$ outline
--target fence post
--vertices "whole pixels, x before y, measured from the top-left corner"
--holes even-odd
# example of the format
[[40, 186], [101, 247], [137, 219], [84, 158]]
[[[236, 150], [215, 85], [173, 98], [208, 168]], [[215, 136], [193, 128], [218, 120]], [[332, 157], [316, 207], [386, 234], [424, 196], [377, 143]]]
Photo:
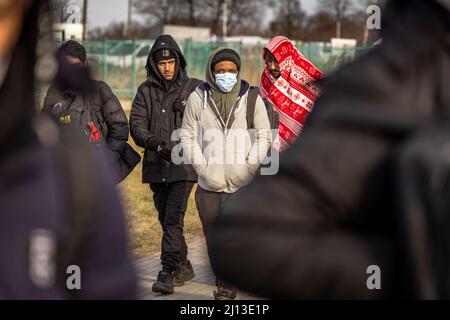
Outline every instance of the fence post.
[[107, 53], [107, 41], [104, 37], [103, 41], [102, 46], [102, 80], [106, 82], [107, 82], [107, 65], [106, 61]]
[[[190, 48], [190, 38], [188, 38], [184, 40], [183, 53], [184, 56], [186, 61], [191, 61]], [[193, 68], [189, 67], [190, 64], [188, 63], [188, 71], [191, 71], [187, 73], [190, 75], [188, 76], [192, 76], [192, 69]]]
[[137, 89], [136, 86], [137, 79], [136, 60], [136, 41], [133, 37], [132, 44], [133, 49], [132, 56], [132, 80], [131, 87], [132, 85], [130, 96], [130, 100], [134, 99], [133, 98], [133, 96]]

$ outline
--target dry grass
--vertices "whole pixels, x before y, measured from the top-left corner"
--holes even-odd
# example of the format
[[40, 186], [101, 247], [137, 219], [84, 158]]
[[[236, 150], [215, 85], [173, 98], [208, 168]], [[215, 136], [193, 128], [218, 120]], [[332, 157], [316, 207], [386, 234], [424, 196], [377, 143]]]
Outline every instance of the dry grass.
[[[157, 212], [154, 206], [151, 192], [148, 184], [142, 184], [141, 180], [142, 168], [142, 161], [134, 170], [126, 180], [120, 184], [120, 191], [122, 196], [124, 208], [127, 216], [132, 250], [133, 254], [140, 256], [146, 256], [158, 252], [160, 248], [162, 233], [161, 227], [158, 220]], [[195, 186], [190, 197], [185, 217], [185, 234], [188, 238], [193, 235], [202, 233], [201, 223], [198, 216], [194, 198]], [[136, 146], [130, 138], [130, 143], [137, 152], [142, 153], [143, 149]], [[123, 107], [126, 108], [126, 102]]]

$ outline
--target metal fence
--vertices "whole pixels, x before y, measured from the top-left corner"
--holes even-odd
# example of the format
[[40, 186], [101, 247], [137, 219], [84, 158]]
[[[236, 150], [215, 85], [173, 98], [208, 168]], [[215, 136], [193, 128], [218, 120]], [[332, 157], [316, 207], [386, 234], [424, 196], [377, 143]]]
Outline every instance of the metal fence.
[[[125, 41], [103, 40], [101, 41], [88, 41], [84, 43], [95, 78], [103, 80], [110, 85], [115, 93], [122, 99], [133, 99], [138, 87], [146, 78], [145, 66], [148, 54], [154, 41], [150, 40], [133, 40]], [[362, 47], [350, 49], [336, 49], [325, 43], [296, 43], [296, 47], [310, 60], [324, 72], [329, 73], [342, 63], [349, 62], [357, 56], [367, 51], [367, 47]], [[206, 63], [212, 51], [223, 44], [218, 43], [198, 42], [190, 40], [178, 41], [187, 62], [187, 71], [189, 76], [204, 79]], [[227, 43], [226, 46], [235, 49], [240, 53], [242, 61], [242, 77], [254, 85], [258, 84], [264, 65], [262, 58], [262, 50], [265, 44], [251, 45], [244, 45], [240, 43]]]

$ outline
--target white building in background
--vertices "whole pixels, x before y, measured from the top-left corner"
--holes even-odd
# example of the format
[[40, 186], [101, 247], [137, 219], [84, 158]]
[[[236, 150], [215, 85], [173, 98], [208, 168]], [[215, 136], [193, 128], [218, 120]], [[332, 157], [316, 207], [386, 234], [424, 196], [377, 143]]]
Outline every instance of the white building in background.
[[356, 48], [357, 44], [357, 40], [355, 39], [350, 39], [336, 38], [332, 38], [331, 40], [331, 44], [332, 48], [341, 49], [351, 49]]
[[53, 24], [53, 27], [54, 39], [58, 41], [63, 41], [74, 40], [81, 41], [83, 37], [83, 24], [79, 23], [65, 23], [63, 24]]
[[335, 55], [339, 56], [340, 55], [344, 55], [353, 59], [355, 56], [357, 44], [357, 40], [355, 39], [332, 38], [331, 40], [331, 44], [332, 54]]
[[269, 41], [270, 39], [257, 36], [233, 36], [229, 37], [226, 37], [225, 40], [226, 43], [241, 43], [242, 45], [246, 45], [253, 46], [251, 45], [257, 46], [266, 45]]
[[206, 42], [210, 41], [211, 36], [211, 32], [210, 28], [197, 27], [174, 25], [161, 25], [153, 27], [151, 31], [150, 38], [154, 39], [160, 35], [165, 34], [170, 34], [174, 39], [178, 40], [182, 40], [191, 39], [194, 41]]
[[63, 1], [60, 1], [59, 6], [57, 1], [55, 1], [55, 6], [53, 14], [55, 23], [53, 25], [53, 33], [55, 40], [60, 41], [76, 40], [81, 41], [83, 38], [83, 32], [84, 32], [82, 20], [82, 5], [80, 0], [67, 0]]

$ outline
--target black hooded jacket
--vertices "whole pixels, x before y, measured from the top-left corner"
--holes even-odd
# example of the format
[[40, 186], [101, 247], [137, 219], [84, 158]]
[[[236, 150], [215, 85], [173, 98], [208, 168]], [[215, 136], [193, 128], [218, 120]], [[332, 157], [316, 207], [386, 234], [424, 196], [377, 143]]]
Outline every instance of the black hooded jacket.
[[58, 103], [62, 103], [68, 108], [76, 110], [86, 110], [88, 107], [91, 111], [91, 117], [100, 129], [108, 147], [108, 159], [114, 171], [114, 181], [119, 182], [129, 175], [132, 169], [124, 163], [123, 157], [129, 135], [128, 120], [119, 100], [108, 85], [105, 82], [92, 80], [91, 90], [91, 94], [82, 94], [76, 91], [70, 90], [61, 91], [54, 84], [50, 87], [45, 98], [42, 112], [51, 115], [58, 123], [59, 119], [59, 109], [55, 107]]
[[[196, 79], [190, 79], [186, 72], [186, 62], [181, 50], [173, 38], [169, 35], [162, 35], [157, 38], [149, 54], [146, 67], [149, 78], [139, 87], [131, 108], [130, 121], [131, 135], [138, 146], [145, 148], [142, 177], [143, 183], [154, 183], [182, 181], [196, 181], [197, 177], [191, 165], [178, 165], [163, 159], [157, 151], [158, 145], [165, 144], [169, 150], [180, 142], [170, 140], [174, 130], [181, 128], [181, 122], [184, 109], [184, 102], [201, 81]], [[170, 84], [161, 77], [152, 54], [161, 49], [170, 49], [176, 57], [175, 77]]]
[[89, 95], [84, 96], [74, 91], [68, 91], [62, 92], [52, 85], [47, 93], [42, 111], [54, 116], [59, 116], [53, 112], [54, 105], [62, 101], [66, 101], [71, 104], [81, 103], [81, 107], [86, 108], [84, 101], [88, 99], [90, 107], [93, 111], [93, 114], [98, 120], [100, 127], [107, 142], [109, 149], [120, 154], [123, 150], [128, 139], [129, 131], [127, 117], [118, 99], [114, 94], [109, 86], [104, 81], [93, 81], [94, 93]]

